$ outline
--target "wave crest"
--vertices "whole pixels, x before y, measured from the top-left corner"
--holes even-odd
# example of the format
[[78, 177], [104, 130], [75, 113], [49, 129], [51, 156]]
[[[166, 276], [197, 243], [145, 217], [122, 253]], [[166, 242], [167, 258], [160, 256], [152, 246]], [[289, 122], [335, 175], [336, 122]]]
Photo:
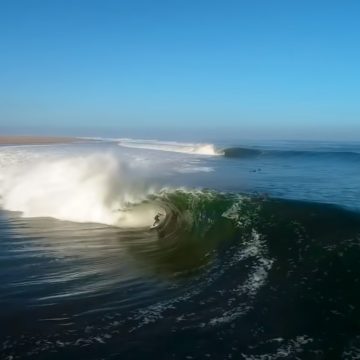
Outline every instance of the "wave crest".
[[144, 149], [161, 151], [183, 153], [188, 154], [201, 155], [216, 156], [224, 154], [212, 144], [185, 143], [173, 142], [165, 142], [153, 140], [145, 140], [123, 139], [119, 139], [118, 145], [121, 146], [131, 148]]
[[135, 184], [127, 166], [112, 154], [93, 154], [84, 156], [52, 157], [45, 159], [15, 164], [2, 168], [2, 175], [0, 183], [0, 192], [3, 208], [12, 211], [19, 211], [26, 217], [49, 217], [78, 222], [91, 222], [124, 227], [138, 227], [150, 225], [158, 209], [155, 205], [144, 202], [147, 197], [153, 190], [140, 184]]

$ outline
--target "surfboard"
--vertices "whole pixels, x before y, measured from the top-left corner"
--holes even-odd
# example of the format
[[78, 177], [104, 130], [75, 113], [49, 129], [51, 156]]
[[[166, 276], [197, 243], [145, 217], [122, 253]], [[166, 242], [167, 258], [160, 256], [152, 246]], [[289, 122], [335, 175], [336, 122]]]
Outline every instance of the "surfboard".
[[158, 222], [150, 226], [150, 229], [154, 229], [158, 227], [159, 226], [161, 222]]

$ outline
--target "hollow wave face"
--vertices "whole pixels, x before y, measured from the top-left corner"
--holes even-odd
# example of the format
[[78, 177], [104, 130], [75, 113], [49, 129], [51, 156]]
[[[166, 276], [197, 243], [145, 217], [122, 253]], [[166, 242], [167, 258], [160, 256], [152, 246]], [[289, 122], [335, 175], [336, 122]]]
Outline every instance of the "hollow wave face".
[[213, 156], [222, 155], [222, 152], [216, 149], [216, 147], [212, 144], [200, 144], [188, 143], [168, 142], [164, 142], [152, 140], [142, 140], [124, 139], [120, 139], [119, 146], [127, 147], [132, 148], [145, 149], [161, 151], [173, 152], [189, 154], [202, 155], [206, 155]]
[[154, 216], [158, 210], [154, 205], [143, 203], [151, 189], [135, 184], [127, 166], [112, 154], [91, 154], [83, 156], [48, 157], [44, 159], [33, 159], [29, 161], [16, 163], [2, 169], [2, 175], [0, 181], [0, 192], [2, 200], [2, 207], [7, 210], [20, 212], [26, 217], [49, 217], [78, 222], [91, 222], [124, 227], [136, 227], [147, 226], [152, 223]]

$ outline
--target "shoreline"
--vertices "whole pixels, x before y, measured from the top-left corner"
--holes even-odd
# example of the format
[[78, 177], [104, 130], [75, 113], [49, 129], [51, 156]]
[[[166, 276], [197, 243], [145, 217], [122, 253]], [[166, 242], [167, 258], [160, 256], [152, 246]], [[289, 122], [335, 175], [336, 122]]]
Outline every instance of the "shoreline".
[[15, 136], [10, 135], [8, 136], [0, 135], [0, 145], [35, 145], [58, 144], [65, 144], [72, 143], [77, 141], [81, 141], [81, 139], [74, 137], [40, 136], [33, 136], [23, 135], [19, 136], [15, 135]]

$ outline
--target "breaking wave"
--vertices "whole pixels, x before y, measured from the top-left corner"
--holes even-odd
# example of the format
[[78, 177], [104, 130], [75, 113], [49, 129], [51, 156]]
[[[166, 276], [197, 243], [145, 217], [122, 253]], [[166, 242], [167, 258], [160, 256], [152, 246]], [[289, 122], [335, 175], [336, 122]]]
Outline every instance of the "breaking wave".
[[[84, 267], [77, 266], [66, 280], [77, 292], [56, 294], [56, 288], [47, 287], [47, 297], [40, 299], [40, 310], [47, 306], [45, 301], [51, 299], [50, 307], [58, 306], [62, 315], [55, 319], [44, 319], [52, 324], [52, 332], [27, 333], [8, 337], [2, 344], [5, 355], [31, 354], [30, 359], [52, 352], [77, 351], [84, 358], [101, 345], [110, 352], [126, 356], [130, 349], [136, 359], [144, 358], [145, 351], [137, 344], [146, 336], [148, 348], [158, 354], [158, 337], [162, 337], [167, 344], [172, 344], [169, 351], [180, 351], [179, 359], [183, 358], [181, 338], [191, 345], [190, 358], [200, 358], [203, 353], [217, 354], [225, 338], [229, 347], [227, 358], [236, 358], [240, 351], [244, 359], [292, 358], [299, 354], [311, 359], [314, 353], [325, 354], [323, 358], [332, 358], [331, 346], [342, 328], [346, 341], [337, 344], [336, 353], [347, 359], [358, 353], [358, 338], [355, 327], [356, 309], [360, 294], [354, 290], [359, 274], [358, 264], [360, 223], [359, 215], [333, 206], [291, 201], [251, 198], [237, 194], [179, 189], [175, 190], [166, 189], [148, 196], [148, 202], [163, 206], [167, 214], [166, 220], [158, 231], [114, 232], [116, 242], [124, 251], [114, 251], [113, 247], [107, 248], [110, 232], [105, 245], [103, 232], [96, 242], [96, 254], [90, 254], [94, 239], [76, 238], [76, 232], [70, 240], [82, 249], [82, 256], [90, 256], [91, 263], [103, 266], [112, 274], [119, 265], [121, 256], [131, 256], [139, 264], [133, 280], [129, 280], [129, 269], [125, 267], [125, 274], [115, 272], [110, 280], [106, 271], [100, 279], [91, 278], [91, 287], [84, 280], [89, 274], [89, 261], [84, 261]], [[85, 313], [87, 322], [83, 324], [80, 317], [63, 314], [64, 303], [91, 298], [98, 312]], [[166, 280], [158, 292], [154, 292], [153, 271]], [[33, 286], [34, 278], [21, 278], [22, 285]], [[147, 270], [145, 278], [136, 278], [139, 268]], [[53, 273], [49, 273], [49, 283], [54, 283]], [[37, 244], [36, 239], [29, 237], [28, 242]], [[312, 314], [308, 317], [299, 316], [307, 311]], [[129, 346], [119, 347], [120, 340]], [[103, 292], [111, 293], [110, 297], [103, 297]], [[67, 323], [68, 318], [80, 324]], [[214, 346], [209, 348], [209, 335]], [[119, 274], [126, 279], [119, 283]], [[84, 249], [84, 241], [90, 249]], [[259, 332], [259, 325], [265, 330]], [[13, 251], [12, 256], [20, 255]]]
[[52, 156], [44, 158], [34, 158], [27, 161], [22, 161], [2, 167], [0, 183], [1, 206], [7, 210], [21, 212], [24, 217], [51, 217], [63, 220], [79, 222], [91, 222], [124, 227], [139, 227], [151, 225], [155, 214], [161, 209], [156, 206], [145, 201], [148, 195], [155, 190], [140, 183], [136, 183], [127, 165], [111, 154], [92, 154], [84, 156]]
[[189, 154], [204, 155], [213, 156], [223, 155], [222, 151], [217, 150], [213, 144], [184, 143], [178, 142], [170, 142], [151, 140], [145, 140], [123, 139], [119, 139], [119, 146], [142, 149], [143, 149], [172, 152], [182, 153]]

